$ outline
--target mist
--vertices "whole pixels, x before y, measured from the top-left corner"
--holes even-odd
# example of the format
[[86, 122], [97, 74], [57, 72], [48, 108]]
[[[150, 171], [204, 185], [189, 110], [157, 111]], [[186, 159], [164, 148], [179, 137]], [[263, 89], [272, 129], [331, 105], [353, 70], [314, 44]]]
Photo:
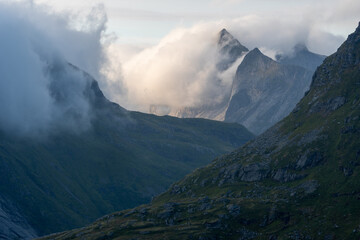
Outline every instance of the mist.
[[352, 2], [356, 9], [360, 5], [352, 0], [346, 0], [346, 4], [335, 3], [321, 11], [324, 4], [303, 10], [300, 16], [294, 12], [275, 14], [254, 14], [220, 20], [199, 22], [190, 27], [181, 26], [172, 30], [156, 44], [124, 44], [117, 41], [117, 36], [107, 31], [107, 23], [106, 6], [97, 5], [90, 9], [63, 12], [57, 11], [46, 5], [36, 4], [31, 1], [22, 1], [17, 3], [0, 1], [0, 52], [0, 130], [25, 135], [38, 135], [50, 133], [59, 129], [67, 129], [73, 131], [81, 131], [90, 127], [93, 116], [91, 106], [83, 93], [90, 82], [79, 72], [75, 71], [68, 63], [78, 67], [97, 79], [107, 98], [130, 110], [148, 112], [151, 105], [167, 106], [173, 109], [185, 107], [195, 107], [220, 103], [228, 96], [236, 70], [242, 59], [241, 57], [223, 73], [215, 66], [223, 56], [219, 53], [217, 44], [219, 31], [225, 28], [245, 46], [251, 50], [257, 46], [263, 53], [273, 58], [277, 54], [292, 54], [293, 47], [299, 43], [306, 44], [312, 52], [328, 55], [335, 51], [344, 40], [344, 36], [334, 34], [324, 26], [328, 23], [335, 26], [337, 22], [350, 22], [349, 15], [354, 16], [354, 9], [350, 7]]
[[[250, 14], [221, 20], [199, 22], [190, 27], [181, 26], [171, 31], [156, 44], [151, 46], [140, 46], [135, 43], [127, 44], [116, 43], [111, 45], [111, 50], [107, 54], [113, 69], [104, 74], [106, 81], [101, 82], [106, 95], [112, 100], [129, 109], [148, 112], [151, 105], [169, 106], [172, 110], [183, 107], [195, 107], [205, 105], [213, 105], [225, 98], [231, 87], [232, 80], [238, 66], [241, 62], [241, 59], [225, 73], [219, 72], [216, 68], [216, 59], [220, 57], [217, 51], [217, 36], [219, 31], [225, 28], [250, 50], [257, 47], [266, 55], [274, 59], [276, 54], [289, 55], [293, 54], [293, 47], [298, 44], [304, 44], [313, 52], [325, 55], [329, 55], [336, 51], [346, 37], [346, 27], [350, 33], [356, 26], [358, 20], [357, 16], [360, 9], [359, 1], [351, 0], [344, 1], [324, 1], [314, 2], [310, 5], [305, 4], [300, 8]], [[217, 4], [224, 4], [222, 1]]]
[[[196, 107], [204, 105], [213, 105], [220, 102], [228, 95], [237, 67], [241, 62], [241, 58], [225, 72], [220, 72], [215, 66], [220, 57], [217, 44], [219, 31], [225, 28], [250, 50], [256, 47], [260, 48], [263, 53], [274, 59], [276, 54], [291, 54], [295, 45], [301, 43], [307, 45], [312, 52], [329, 55], [343, 42], [344, 37], [325, 32], [315, 26], [312, 21], [290, 19], [286, 21], [277, 17], [250, 15], [235, 19], [199, 23], [189, 28], [178, 28], [172, 31], [167, 35], [155, 46], [147, 47], [137, 51], [113, 51], [108, 55], [112, 62], [121, 67], [121, 77], [112, 82], [121, 82], [122, 94], [112, 94], [105, 89], [108, 96], [128, 109], [148, 112], [151, 105], [157, 105], [168, 106], [173, 109], [184, 107]], [[117, 49], [127, 49], [122, 46]], [[106, 79], [111, 80], [112, 76]]]
[[69, 25], [74, 18], [68, 14], [53, 14], [50, 9], [43, 6], [34, 5], [30, 1], [18, 3], [0, 2], [0, 110], [0, 130], [7, 133], [24, 136], [43, 136], [59, 130], [69, 130], [76, 132], [87, 129], [90, 125], [92, 116], [90, 103], [83, 94], [90, 82], [82, 72], [75, 69], [69, 63], [73, 64], [89, 72], [95, 76], [99, 76], [99, 72], [102, 61], [103, 47], [100, 41], [100, 36], [104, 29], [104, 17], [99, 18], [100, 7], [89, 13], [83, 24], [77, 29]]

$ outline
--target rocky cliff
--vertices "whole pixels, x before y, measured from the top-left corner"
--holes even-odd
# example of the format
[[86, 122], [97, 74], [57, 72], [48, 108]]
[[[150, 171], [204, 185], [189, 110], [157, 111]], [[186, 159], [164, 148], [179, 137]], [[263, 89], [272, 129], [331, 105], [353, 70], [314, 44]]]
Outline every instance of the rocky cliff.
[[226, 239], [360, 239], [360, 204], [360, 137], [360, 26], [351, 34], [337, 52], [326, 59], [316, 71], [309, 91], [286, 118], [246, 145], [231, 153], [217, 158], [209, 166], [197, 170], [172, 186], [169, 190], [155, 199], [151, 204], [105, 216], [88, 227], [54, 235], [48, 239]]
[[232, 122], [237, 122], [241, 123], [253, 132], [257, 134], [261, 133], [290, 113], [297, 103], [308, 89], [311, 81], [311, 77], [313, 72], [299, 66], [282, 64], [275, 61], [261, 53], [259, 49], [256, 48], [248, 53], [238, 68], [233, 83], [231, 96], [225, 116], [225, 121]]

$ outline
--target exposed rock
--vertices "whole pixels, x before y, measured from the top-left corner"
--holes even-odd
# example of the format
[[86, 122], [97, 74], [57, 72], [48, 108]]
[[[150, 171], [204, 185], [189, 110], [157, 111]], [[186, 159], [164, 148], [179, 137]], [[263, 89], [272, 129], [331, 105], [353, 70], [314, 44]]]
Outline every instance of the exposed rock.
[[233, 82], [231, 96], [225, 117], [225, 121], [232, 122], [237, 122], [242, 124], [256, 134], [260, 134], [280, 120], [292, 111], [298, 102], [304, 96], [304, 92], [308, 90], [313, 72], [302, 67], [291, 65], [285, 65], [275, 61], [261, 53], [259, 49], [255, 48], [246, 55], [243, 61], [238, 68]]
[[346, 100], [346, 98], [341, 96], [337, 97], [333, 99], [332, 99], [327, 103], [329, 104], [327, 109], [333, 111], [334, 111], [341, 107], [345, 104]]
[[268, 164], [264, 163], [254, 163], [247, 166], [245, 166], [239, 174], [240, 179], [243, 181], [250, 182], [259, 181], [267, 177], [270, 171]]
[[342, 166], [338, 168], [343, 172], [344, 176], [348, 177], [352, 175], [353, 173], [353, 169], [349, 167], [345, 167]]
[[325, 138], [325, 136], [320, 134], [324, 130], [322, 129], [316, 129], [311, 131], [310, 131], [304, 134], [298, 142], [297, 144], [298, 146], [302, 146], [313, 142], [319, 139], [320, 138]]
[[236, 216], [240, 215], [240, 206], [239, 206], [235, 204], [230, 204], [226, 206], [227, 209], [230, 215], [234, 216], [232, 217], [238, 217]]
[[270, 172], [270, 168], [267, 163], [259, 162], [261, 163], [252, 163], [248, 165], [244, 166], [237, 164], [230, 165], [229, 167], [223, 168], [220, 172], [219, 177], [222, 179], [219, 183], [219, 185], [237, 180], [239, 180], [247, 182], [251, 182], [260, 181], [268, 176]]
[[325, 112], [328, 113], [332, 112], [338, 109], [343, 106], [346, 102], [346, 98], [342, 96], [339, 96], [328, 100], [327, 102], [315, 101], [316, 102], [312, 105], [310, 110], [309, 113]]
[[341, 129], [341, 133], [344, 134], [353, 134], [358, 132], [357, 128], [353, 125], [349, 125], [351, 126], [346, 126]]
[[213, 207], [212, 204], [213, 201], [209, 201], [211, 200], [206, 196], [206, 197], [199, 199], [198, 203], [199, 205], [199, 211], [203, 211], [211, 209]]
[[176, 207], [179, 205], [176, 203], [167, 203], [163, 205], [164, 209], [164, 210], [157, 215], [158, 218], [163, 219], [165, 220], [166, 224], [171, 225], [173, 224], [174, 220], [172, 217], [174, 217], [176, 211]]
[[276, 56], [276, 60], [283, 64], [290, 65], [300, 66], [305, 68], [311, 71], [315, 71], [318, 66], [323, 62], [326, 56], [315, 54], [309, 51], [307, 47], [303, 44], [298, 44], [294, 47], [293, 52], [293, 54], [285, 55], [278, 55]]
[[296, 163], [296, 169], [300, 170], [301, 169], [305, 169], [310, 167], [314, 167], [320, 164], [324, 159], [323, 153], [315, 151], [316, 152], [311, 152], [308, 150], [302, 155]]
[[25, 217], [21, 214], [17, 208], [11, 201], [0, 195], [0, 239], [8, 240], [19, 239], [32, 239], [37, 237], [35, 230], [30, 226]]
[[283, 169], [283, 168], [275, 171], [272, 177], [275, 180], [281, 182], [288, 182], [296, 180], [298, 180], [305, 177], [304, 175], [297, 175], [299, 174], [289, 172], [288, 169]]
[[220, 31], [218, 41], [219, 52], [221, 53], [220, 60], [218, 62], [216, 66], [220, 71], [224, 71], [230, 67], [236, 60], [246, 52], [250, 51], [245, 47], [235, 38], [225, 29], [224, 29]]
[[305, 194], [310, 194], [314, 192], [318, 189], [319, 185], [318, 181], [314, 180], [309, 180], [311, 181], [307, 181], [301, 184], [297, 187], [299, 189], [303, 189]]
[[208, 229], [218, 229], [222, 228], [222, 223], [220, 219], [217, 220], [213, 222], [207, 223], [205, 223], [205, 227]]

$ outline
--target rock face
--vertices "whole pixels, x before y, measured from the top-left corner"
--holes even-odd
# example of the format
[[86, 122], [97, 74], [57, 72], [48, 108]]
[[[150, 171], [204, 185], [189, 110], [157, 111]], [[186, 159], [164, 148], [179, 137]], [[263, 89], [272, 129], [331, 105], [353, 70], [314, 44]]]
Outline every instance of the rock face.
[[245, 126], [251, 131], [256, 134], [260, 134], [280, 120], [291, 112], [298, 101], [302, 98], [309, 87], [311, 82], [311, 78], [315, 70], [323, 61], [325, 56], [320, 55], [310, 52], [306, 46], [299, 44], [295, 46], [292, 54], [288, 55], [276, 55], [276, 61], [266, 56], [257, 48], [250, 51], [245, 47], [224, 28], [219, 34], [218, 41], [219, 56], [217, 67], [220, 72], [227, 70], [242, 56], [244, 59], [237, 69], [232, 85], [231, 89], [225, 93], [223, 99], [220, 103], [210, 104], [205, 103], [203, 106], [195, 107], [185, 107], [178, 109], [172, 109], [168, 106], [151, 106], [149, 112], [160, 115], [170, 115], [183, 118], [203, 118], [231, 122], [236, 122]]
[[322, 63], [326, 57], [327, 56], [317, 54], [310, 52], [306, 46], [306, 45], [302, 44], [298, 44], [294, 47], [292, 55], [278, 55], [276, 56], [276, 60], [280, 63], [287, 65], [301, 66], [302, 67], [309, 70], [310, 71], [314, 72], [318, 66], [322, 64]]
[[238, 68], [236, 74], [233, 84], [231, 96], [225, 117], [225, 121], [232, 122], [237, 122], [241, 123], [254, 133], [259, 134], [263, 132], [268, 128], [280, 120], [292, 111], [296, 104], [303, 96], [310, 84], [312, 72], [301, 67], [297, 66], [281, 64], [264, 55], [256, 48], [247, 54], [243, 61]]
[[[325, 59], [324, 63], [317, 69], [309, 91], [288, 116], [252, 141], [233, 152], [217, 158], [208, 166], [197, 170], [172, 186], [168, 191], [155, 198], [152, 203], [146, 206], [148, 215], [145, 220], [134, 213], [145, 206], [134, 209], [110, 215], [85, 228], [57, 234], [46, 239], [80, 239], [77, 234], [87, 239], [103, 239], [110, 232], [116, 232], [116, 239], [297, 239], [360, 239], [359, 209], [360, 193], [360, 137], [360, 24], [355, 33], [351, 34], [336, 53]], [[173, 220], [170, 225], [157, 215], [169, 211], [168, 218]], [[140, 234], [147, 231], [146, 237]], [[346, 99], [342, 101], [333, 99]]]
[[[210, 104], [204, 104], [203, 106], [195, 107], [185, 107], [178, 109], [165, 108], [160, 106], [150, 106], [150, 113], [162, 115], [169, 115], [178, 117], [183, 118], [202, 118], [215, 120], [222, 121], [225, 119], [225, 114], [228, 104], [230, 96], [230, 91], [224, 93], [218, 93], [224, 96], [221, 102]], [[219, 32], [217, 45], [218, 51], [218, 57], [217, 61], [216, 66], [219, 72], [223, 72], [229, 69], [236, 61], [238, 59], [246, 54], [249, 50], [244, 46], [225, 29], [224, 29]], [[167, 109], [167, 111], [160, 111], [164, 109]], [[222, 81], [220, 78], [218, 81]]]
[[34, 239], [37, 235], [35, 231], [29, 224], [24, 216], [20, 214], [19, 210], [11, 203], [11, 201], [1, 196], [0, 197], [0, 239], [6, 239], [10, 240], [19, 239]]
[[224, 29], [220, 31], [218, 39], [218, 45], [220, 56], [219, 61], [218, 59], [217, 67], [220, 71], [224, 71], [228, 69], [235, 61], [245, 53], [249, 51], [245, 46], [244, 46], [225, 29]]

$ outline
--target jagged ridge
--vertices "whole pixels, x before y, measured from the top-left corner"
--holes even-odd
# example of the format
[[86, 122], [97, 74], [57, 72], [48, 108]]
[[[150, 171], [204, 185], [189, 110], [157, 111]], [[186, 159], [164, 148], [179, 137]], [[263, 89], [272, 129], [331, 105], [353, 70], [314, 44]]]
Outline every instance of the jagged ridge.
[[154, 200], [151, 205], [142, 206], [135, 209], [108, 215], [86, 228], [53, 235], [52, 239], [83, 238], [89, 239], [106, 238], [127, 239], [131, 238], [150, 239], [358, 239], [360, 235], [359, 217], [360, 213], [360, 140], [360, 24], [355, 33], [351, 35], [335, 54], [327, 58], [315, 73], [310, 90], [289, 116], [257, 138], [234, 152], [216, 159], [212, 164], [191, 174]]

